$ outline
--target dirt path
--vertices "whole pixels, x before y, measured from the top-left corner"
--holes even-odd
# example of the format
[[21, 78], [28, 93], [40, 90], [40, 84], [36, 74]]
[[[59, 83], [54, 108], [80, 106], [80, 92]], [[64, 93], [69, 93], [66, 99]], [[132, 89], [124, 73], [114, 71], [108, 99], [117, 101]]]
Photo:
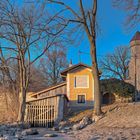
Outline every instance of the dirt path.
[[[59, 133], [55, 131], [49, 131], [45, 128], [39, 128], [37, 129], [39, 133], [38, 135], [34, 135], [30, 136], [32, 135], [24, 137], [24, 140], [75, 140], [75, 136], [73, 135], [69, 136], [68, 134], [64, 133]], [[58, 136], [56, 137], [44, 137], [45, 134], [55, 134]]]
[[92, 126], [90, 126], [90, 128], [83, 129], [83, 130], [76, 133], [75, 134], [76, 140], [140, 140], [140, 128], [106, 128], [108, 127], [104, 128], [100, 128], [92, 129]]
[[[107, 128], [109, 127], [101, 128], [95, 128], [95, 126], [94, 125], [90, 125], [84, 129], [79, 131], [73, 132], [70, 135], [65, 133], [57, 133], [53, 131], [47, 131], [47, 129], [40, 129], [39, 131], [39, 135], [33, 136], [28, 136], [23, 139], [26, 140], [140, 140], [140, 128]], [[58, 135], [57, 137], [42, 137], [45, 135], [43, 134], [54, 133]]]

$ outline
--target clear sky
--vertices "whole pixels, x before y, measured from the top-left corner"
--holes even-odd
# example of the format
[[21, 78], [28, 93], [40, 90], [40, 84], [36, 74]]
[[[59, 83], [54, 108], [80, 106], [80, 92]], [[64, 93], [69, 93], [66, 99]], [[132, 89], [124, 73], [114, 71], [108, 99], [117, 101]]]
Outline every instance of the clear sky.
[[[139, 30], [139, 28], [137, 27], [133, 29], [129, 29], [125, 27], [124, 23], [126, 19], [126, 14], [123, 10], [115, 8], [112, 5], [112, 1], [114, 0], [98, 0], [98, 5], [97, 18], [100, 30], [98, 31], [97, 40], [97, 52], [98, 60], [101, 59], [103, 59], [103, 56], [108, 53], [113, 52], [115, 47], [125, 45], [125, 46], [129, 46], [129, 42], [135, 33], [135, 32]], [[69, 62], [70, 60], [71, 58], [73, 63], [73, 64], [77, 64], [78, 62], [82, 62], [90, 65], [91, 63], [91, 61], [89, 53], [89, 44], [88, 40], [85, 35], [85, 37], [81, 39], [81, 44], [80, 42], [79, 46], [72, 46], [68, 47], [67, 56]], [[67, 1], [71, 6], [75, 7], [75, 0], [69, 0]], [[16, 2], [20, 2], [18, 3], [19, 5], [25, 0], [16, 0]], [[85, 0], [88, 5], [88, 3], [87, 2], [91, 0]], [[83, 52], [85, 53], [78, 53], [79, 51]]]
[[[99, 31], [97, 38], [97, 51], [98, 59], [103, 59], [102, 55], [104, 55], [108, 53], [113, 51], [115, 47], [123, 45], [127, 45], [128, 46], [131, 39], [137, 30], [139, 30], [138, 26], [134, 29], [128, 29], [128, 26], [127, 29], [124, 23], [126, 19], [126, 14], [123, 10], [117, 9], [112, 6], [112, 0], [98, 0], [98, 18], [97, 16], [99, 26], [101, 31]], [[80, 51], [89, 53], [89, 44], [87, 39], [85, 37], [84, 40], [82, 38], [81, 43], [78, 47], [70, 47], [68, 51], [68, 57], [69, 61], [71, 58], [74, 64], [79, 62], [81, 59], [81, 62], [88, 64], [90, 64], [91, 63], [90, 56], [89, 54], [85, 54], [79, 53], [81, 54], [80, 57], [78, 52], [80, 49]]]

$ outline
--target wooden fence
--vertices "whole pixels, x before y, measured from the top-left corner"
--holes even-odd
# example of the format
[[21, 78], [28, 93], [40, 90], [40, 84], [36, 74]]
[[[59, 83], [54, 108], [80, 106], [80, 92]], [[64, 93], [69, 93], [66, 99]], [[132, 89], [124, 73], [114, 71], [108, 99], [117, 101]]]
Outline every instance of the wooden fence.
[[[64, 98], [64, 96], [62, 99], [62, 96], [50, 96], [52, 97], [47, 97], [40, 99], [35, 100], [27, 102], [26, 105], [26, 113], [25, 120], [28, 124], [29, 123], [34, 127], [45, 127], [49, 128], [54, 126], [54, 123], [56, 123], [60, 117], [59, 115], [63, 116], [63, 112], [62, 111], [60, 115], [60, 109], [61, 111], [63, 106], [64, 100], [63, 102]], [[61, 102], [63, 103], [60, 103]]]

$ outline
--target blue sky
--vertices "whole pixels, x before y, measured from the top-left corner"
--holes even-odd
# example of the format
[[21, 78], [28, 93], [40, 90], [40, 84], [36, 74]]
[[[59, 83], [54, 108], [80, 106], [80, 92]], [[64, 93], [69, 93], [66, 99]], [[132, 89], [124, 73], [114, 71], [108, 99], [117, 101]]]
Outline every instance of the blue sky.
[[[98, 33], [97, 40], [97, 51], [98, 59], [103, 59], [102, 55], [104, 55], [113, 51], [115, 47], [124, 45], [128, 46], [131, 39], [137, 30], [139, 30], [137, 27], [133, 29], [130, 29], [126, 28], [124, 23], [126, 19], [126, 14], [123, 10], [117, 9], [112, 6], [112, 0], [98, 0], [98, 15], [97, 17], [99, 26], [101, 31]], [[73, 63], [75, 64], [79, 62], [79, 55], [78, 51], [80, 50], [80, 51], [89, 53], [89, 43], [87, 39], [86, 40], [86, 36], [79, 46], [73, 46], [68, 49], [68, 60], [72, 59]], [[88, 54], [80, 54], [81, 62], [91, 65], [90, 55]]]
[[[112, 0], [98, 0], [98, 5], [97, 18], [99, 26], [100, 29], [98, 34], [96, 44], [97, 42], [97, 52], [98, 60], [101, 59], [103, 59], [103, 56], [108, 53], [113, 52], [115, 47], [125, 45], [125, 46], [129, 46], [129, 42], [135, 33], [135, 32], [139, 30], [139, 28], [137, 27], [133, 29], [129, 29], [129, 30], [125, 27], [124, 23], [126, 19], [126, 13], [122, 10], [115, 8], [112, 5]], [[84, 40], [82, 37], [81, 42], [79, 45], [72, 45], [69, 47], [65, 46], [68, 48], [67, 54], [67, 58], [69, 62], [71, 58], [74, 65], [80, 62], [91, 65], [91, 61], [89, 53], [89, 44], [88, 40], [85, 35]], [[69, 4], [75, 8], [76, 8], [75, 0], [70, 0], [72, 1], [67, 0], [68, 4]], [[22, 4], [23, 3], [21, 2], [25, 0], [17, 0], [16, 2], [19, 2], [18, 5]], [[90, 0], [85, 0], [86, 4], [87, 4], [85, 7], [89, 4], [86, 2]], [[78, 53], [79, 51], [83, 52], [85, 53]]]

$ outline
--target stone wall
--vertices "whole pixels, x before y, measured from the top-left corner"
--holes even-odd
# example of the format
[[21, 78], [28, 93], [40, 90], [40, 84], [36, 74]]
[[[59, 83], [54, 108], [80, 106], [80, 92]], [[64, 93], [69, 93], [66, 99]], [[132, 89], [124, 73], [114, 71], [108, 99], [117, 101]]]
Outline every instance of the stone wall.
[[132, 97], [121, 97], [114, 93], [115, 98], [115, 102], [119, 102], [124, 103], [132, 102], [132, 100], [133, 102]]

